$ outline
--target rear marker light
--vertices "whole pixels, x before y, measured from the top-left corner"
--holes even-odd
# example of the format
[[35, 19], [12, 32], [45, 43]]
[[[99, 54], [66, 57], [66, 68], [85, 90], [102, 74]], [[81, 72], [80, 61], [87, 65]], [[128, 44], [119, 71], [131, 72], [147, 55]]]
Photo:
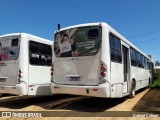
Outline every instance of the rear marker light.
[[56, 89], [61, 87], [54, 87]]
[[98, 91], [98, 89], [93, 89], [93, 91]]

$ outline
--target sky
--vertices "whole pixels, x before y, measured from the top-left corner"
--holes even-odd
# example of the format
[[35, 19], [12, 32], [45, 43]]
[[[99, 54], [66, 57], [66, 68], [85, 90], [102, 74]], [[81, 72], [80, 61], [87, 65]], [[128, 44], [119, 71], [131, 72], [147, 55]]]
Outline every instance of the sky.
[[120, 33], [130, 41], [141, 50], [148, 55], [149, 54], [153, 55], [154, 61], [160, 61], [160, 9], [159, 4], [160, 6], [160, 0], [0, 0], [0, 35], [11, 33], [18, 33], [23, 32], [31, 34], [51, 40], [53, 40], [54, 31], [58, 30], [57, 29], [57, 24], [60, 23], [62, 28], [77, 24], [97, 22], [106, 22]]

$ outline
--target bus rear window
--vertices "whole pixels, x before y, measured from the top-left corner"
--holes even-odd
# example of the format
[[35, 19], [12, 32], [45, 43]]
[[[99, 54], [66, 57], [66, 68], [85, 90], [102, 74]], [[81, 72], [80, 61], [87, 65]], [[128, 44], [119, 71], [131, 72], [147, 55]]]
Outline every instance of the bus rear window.
[[52, 60], [52, 49], [50, 45], [48, 45], [32, 41], [30, 41], [29, 44], [29, 54], [30, 58], [29, 56], [30, 63], [31, 65], [42, 66], [51, 66]]
[[69, 57], [86, 56], [91, 56], [95, 55], [98, 51], [100, 47], [101, 37], [101, 27], [99, 26], [87, 26], [89, 27], [84, 27], [74, 28], [58, 32], [55, 34], [54, 49], [55, 55], [58, 57]]
[[18, 46], [18, 38], [14, 39], [12, 39], [11, 47], [12, 46]]
[[89, 30], [88, 33], [88, 39], [96, 39], [98, 37], [98, 33], [99, 33], [98, 29], [91, 29], [93, 30]]
[[19, 39], [17, 38], [10, 40], [5, 39], [7, 40], [1, 40], [0, 43], [0, 59], [1, 61], [16, 60], [18, 58], [19, 50]]

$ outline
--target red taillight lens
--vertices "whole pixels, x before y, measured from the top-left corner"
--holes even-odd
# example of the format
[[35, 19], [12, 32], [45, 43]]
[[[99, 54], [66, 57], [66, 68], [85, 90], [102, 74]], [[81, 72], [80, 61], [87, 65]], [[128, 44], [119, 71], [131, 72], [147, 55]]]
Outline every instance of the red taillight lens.
[[51, 70], [51, 71], [50, 75], [53, 76], [54, 69], [53, 68], [53, 64], [50, 70]]
[[107, 72], [107, 68], [102, 62], [101, 66], [100, 70], [101, 68], [101, 72], [100, 75], [101, 73], [100, 84], [105, 83], [106, 83], [106, 78]]
[[22, 77], [20, 73], [19, 72], [18, 76], [20, 79]]
[[102, 64], [101, 69], [101, 71], [104, 71], [102, 72], [106, 71], [106, 66], [105, 68]]
[[53, 72], [52, 71], [50, 75], [53, 76]]
[[104, 77], [106, 76], [106, 73], [105, 72], [101, 72], [101, 76]]
[[21, 74], [22, 72], [22, 70], [19, 70], [18, 73]]
[[21, 67], [19, 67], [18, 74], [18, 82], [22, 82], [23, 72]]

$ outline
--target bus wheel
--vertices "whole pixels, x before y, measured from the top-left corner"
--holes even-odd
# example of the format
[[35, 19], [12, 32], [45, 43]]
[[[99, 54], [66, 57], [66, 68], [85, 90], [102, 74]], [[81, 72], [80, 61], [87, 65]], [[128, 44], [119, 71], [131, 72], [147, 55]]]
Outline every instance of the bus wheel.
[[147, 88], [150, 88], [151, 84], [151, 81], [149, 77], [149, 80]]
[[135, 88], [136, 84], [135, 86], [135, 81], [132, 81], [132, 87], [131, 85], [132, 89], [131, 87], [131, 92], [129, 96], [130, 98], [134, 98], [135, 96]]

